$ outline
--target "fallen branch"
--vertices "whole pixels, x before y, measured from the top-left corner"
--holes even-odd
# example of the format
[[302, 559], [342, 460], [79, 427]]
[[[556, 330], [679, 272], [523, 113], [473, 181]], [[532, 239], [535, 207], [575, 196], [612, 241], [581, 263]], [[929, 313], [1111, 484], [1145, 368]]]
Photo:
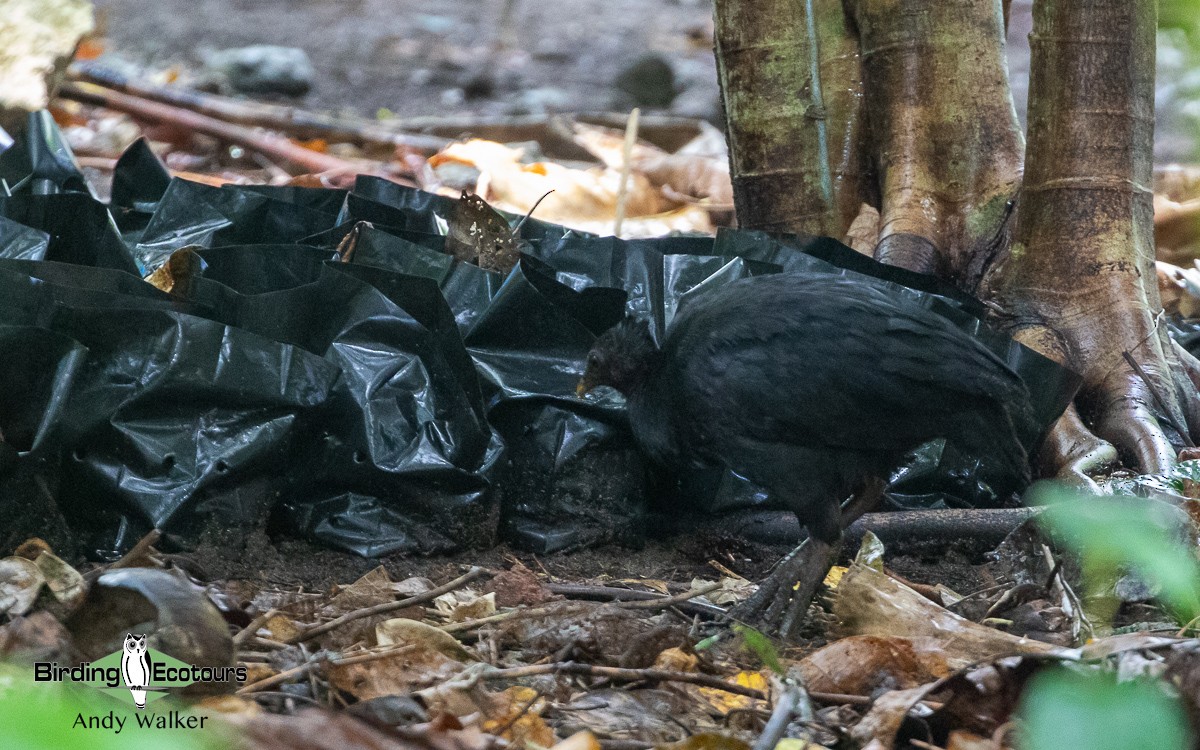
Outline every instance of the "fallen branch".
[[803, 698], [802, 689], [796, 685], [786, 685], [776, 700], [776, 704], [764, 729], [753, 745], [751, 750], [773, 750], [786, 733], [789, 725], [800, 709]]
[[634, 669], [598, 666], [573, 662], [559, 662], [508, 668], [493, 668], [482, 671], [480, 675], [482, 679], [513, 679], [546, 674], [572, 674], [625, 681], [677, 682], [693, 684], [765, 701], [766, 697], [763, 691], [735, 684], [712, 675], [652, 669]]
[[335, 117], [288, 106], [241, 100], [205, 93], [179, 86], [162, 86], [130, 79], [111, 69], [91, 62], [77, 62], [67, 71], [70, 79], [88, 83], [135, 97], [165, 104], [227, 122], [250, 127], [260, 127], [289, 133], [300, 138], [318, 138], [333, 142], [348, 142], [357, 144], [407, 148], [430, 153], [438, 151], [451, 141], [439, 137], [398, 132], [370, 122]]
[[289, 644], [305, 642], [353, 621], [371, 616], [390, 612], [427, 603], [446, 593], [453, 591], [482, 576], [486, 571], [480, 567], [472, 567], [467, 573], [441, 586], [403, 600], [386, 602], [352, 611], [325, 623], [310, 627], [288, 640]]
[[243, 686], [234, 692], [243, 695], [259, 692], [296, 678], [305, 676], [322, 664], [349, 665], [379, 660], [414, 650], [416, 647], [410, 644], [406, 644], [399, 646], [391, 646], [383, 649], [341, 657], [314, 656], [298, 666]]
[[269, 609], [253, 619], [247, 626], [233, 636], [232, 639], [235, 646], [239, 646], [245, 641], [256, 634], [257, 630], [278, 613], [278, 609]]
[[696, 597], [705, 595], [722, 588], [722, 582], [713, 582], [673, 596], [651, 598], [643, 600], [619, 602], [619, 606], [629, 609], [647, 609], [652, 610], [663, 609], [684, 603]]
[[[677, 605], [681, 611], [691, 614], [698, 614], [709, 617], [720, 617], [725, 614], [725, 610], [714, 605], [697, 602], [686, 601], [692, 597], [709, 591], [689, 592], [680, 599], [651, 592], [639, 591], [610, 587], [551, 583], [547, 587], [551, 592], [568, 598], [593, 601], [630, 602], [652, 602], [663, 607]], [[714, 588], [720, 587], [718, 583]]]
[[128, 114], [139, 119], [161, 124], [171, 124], [186, 130], [205, 134], [265, 155], [276, 161], [287, 163], [301, 171], [309, 173], [371, 171], [367, 166], [302, 147], [284, 137], [254, 130], [174, 106], [153, 101], [86, 83], [66, 83], [58, 88], [59, 97]]

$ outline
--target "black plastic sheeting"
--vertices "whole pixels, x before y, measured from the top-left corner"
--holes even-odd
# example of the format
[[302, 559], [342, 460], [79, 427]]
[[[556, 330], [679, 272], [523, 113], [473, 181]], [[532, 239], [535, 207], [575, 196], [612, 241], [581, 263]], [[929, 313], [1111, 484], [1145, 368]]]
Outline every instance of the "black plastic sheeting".
[[[639, 543], [652, 512], [716, 512], [762, 505], [762, 493], [729, 473], [695, 474], [676, 483], [647, 471], [632, 443], [620, 396], [604, 389], [582, 400], [573, 391], [594, 338], [628, 313], [644, 318], [660, 338], [679, 307], [708, 290], [750, 274], [789, 272], [845, 274], [912, 296], [982, 338], [1027, 378], [1043, 425], [1047, 425], [1074, 396], [1075, 376], [982, 325], [980, 303], [935, 279], [883, 266], [831, 240], [724, 231], [717, 237], [626, 241], [588, 236], [531, 219], [520, 228], [526, 254], [506, 277], [457, 260], [445, 252], [445, 235], [457, 201], [362, 176], [351, 191], [284, 187], [213, 187], [172, 179], [142, 141], [118, 161], [109, 206], [93, 199], [53, 123], [39, 113], [22, 140], [0, 156], [0, 300], [0, 345], [17, 354], [0, 365], [0, 510], [22, 510], [96, 558], [117, 556], [153, 526], [185, 547], [209, 533], [268, 526], [274, 533], [299, 535], [360, 554], [429, 553], [492, 544], [498, 537], [539, 552], [606, 542]], [[998, 500], [949, 445], [924, 446], [890, 488], [896, 505], [987, 505]], [[165, 293], [140, 280], [178, 252], [196, 272]], [[18, 541], [27, 528], [5, 527], [0, 542]], [[351, 231], [354, 250], [341, 259], [335, 251]]]

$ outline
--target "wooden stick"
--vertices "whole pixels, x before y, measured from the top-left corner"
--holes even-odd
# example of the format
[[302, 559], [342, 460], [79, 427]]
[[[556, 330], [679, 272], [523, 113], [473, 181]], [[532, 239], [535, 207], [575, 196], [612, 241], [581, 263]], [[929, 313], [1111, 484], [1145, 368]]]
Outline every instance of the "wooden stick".
[[162, 86], [130, 79], [111, 69], [89, 62], [77, 62], [68, 69], [68, 78], [92, 84], [143, 99], [166, 104], [228, 122], [253, 127], [261, 127], [289, 133], [301, 138], [321, 138], [328, 141], [392, 147], [404, 147], [423, 152], [436, 152], [452, 141], [445, 138], [400, 132], [367, 121], [335, 117], [288, 106], [241, 100], [205, 93], [179, 86]]
[[611, 601], [619, 603], [626, 601], [644, 601], [667, 606], [679, 604], [681, 610], [690, 614], [698, 614], [708, 617], [720, 617], [725, 614], [725, 610], [714, 605], [683, 600], [666, 602], [667, 599], [674, 599], [654, 592], [640, 591], [611, 587], [571, 584], [557, 584], [551, 583], [546, 586], [553, 593], [570, 599]]
[[256, 634], [257, 630], [278, 613], [278, 609], [270, 609], [256, 617], [243, 629], [233, 636], [232, 640], [235, 646], [239, 646], [246, 640]]
[[109, 566], [109, 570], [131, 567], [139, 558], [145, 555], [154, 544], [158, 542], [161, 537], [161, 532], [157, 529], [151, 529], [127, 552], [119, 559]]
[[627, 681], [683, 682], [713, 688], [756, 699], [765, 700], [766, 696], [762, 691], [732, 683], [712, 675], [651, 669], [633, 669], [598, 666], [573, 662], [560, 662], [519, 667], [487, 670], [481, 673], [482, 679], [512, 679], [531, 676], [551, 674], [573, 674]]
[[307, 629], [290, 639], [289, 643], [301, 643], [333, 630], [355, 620], [375, 615], [394, 611], [426, 603], [446, 593], [453, 591], [482, 576], [486, 571], [480, 567], [472, 567], [467, 573], [441, 586], [403, 600], [387, 602], [353, 611], [325, 623]]
[[626, 126], [623, 147], [622, 167], [617, 197], [616, 214], [613, 236], [619, 237], [624, 219], [627, 198], [628, 184], [632, 167], [632, 152], [637, 140], [640, 112], [640, 108], [634, 108], [631, 112]]
[[173, 106], [110, 90], [92, 84], [66, 82], [58, 89], [58, 97], [126, 113], [136, 118], [158, 123], [171, 124], [258, 152], [278, 161], [287, 163], [302, 172], [355, 171], [372, 171], [369, 167], [302, 147], [281, 136], [253, 130]]

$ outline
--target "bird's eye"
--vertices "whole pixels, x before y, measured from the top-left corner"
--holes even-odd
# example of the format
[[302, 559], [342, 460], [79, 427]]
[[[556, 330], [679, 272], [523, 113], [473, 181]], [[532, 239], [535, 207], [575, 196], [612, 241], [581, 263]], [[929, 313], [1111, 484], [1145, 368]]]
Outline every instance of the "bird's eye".
[[587, 357], [586, 363], [588, 367], [598, 367], [601, 361], [599, 355], [594, 352], [590, 352]]

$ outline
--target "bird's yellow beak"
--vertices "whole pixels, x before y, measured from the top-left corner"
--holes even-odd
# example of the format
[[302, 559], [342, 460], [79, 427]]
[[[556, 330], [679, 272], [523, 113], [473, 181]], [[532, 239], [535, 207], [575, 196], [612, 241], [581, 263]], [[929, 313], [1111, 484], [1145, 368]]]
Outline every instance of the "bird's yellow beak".
[[583, 397], [590, 389], [590, 385], [587, 379], [583, 378], [578, 383], [575, 390], [577, 397]]

